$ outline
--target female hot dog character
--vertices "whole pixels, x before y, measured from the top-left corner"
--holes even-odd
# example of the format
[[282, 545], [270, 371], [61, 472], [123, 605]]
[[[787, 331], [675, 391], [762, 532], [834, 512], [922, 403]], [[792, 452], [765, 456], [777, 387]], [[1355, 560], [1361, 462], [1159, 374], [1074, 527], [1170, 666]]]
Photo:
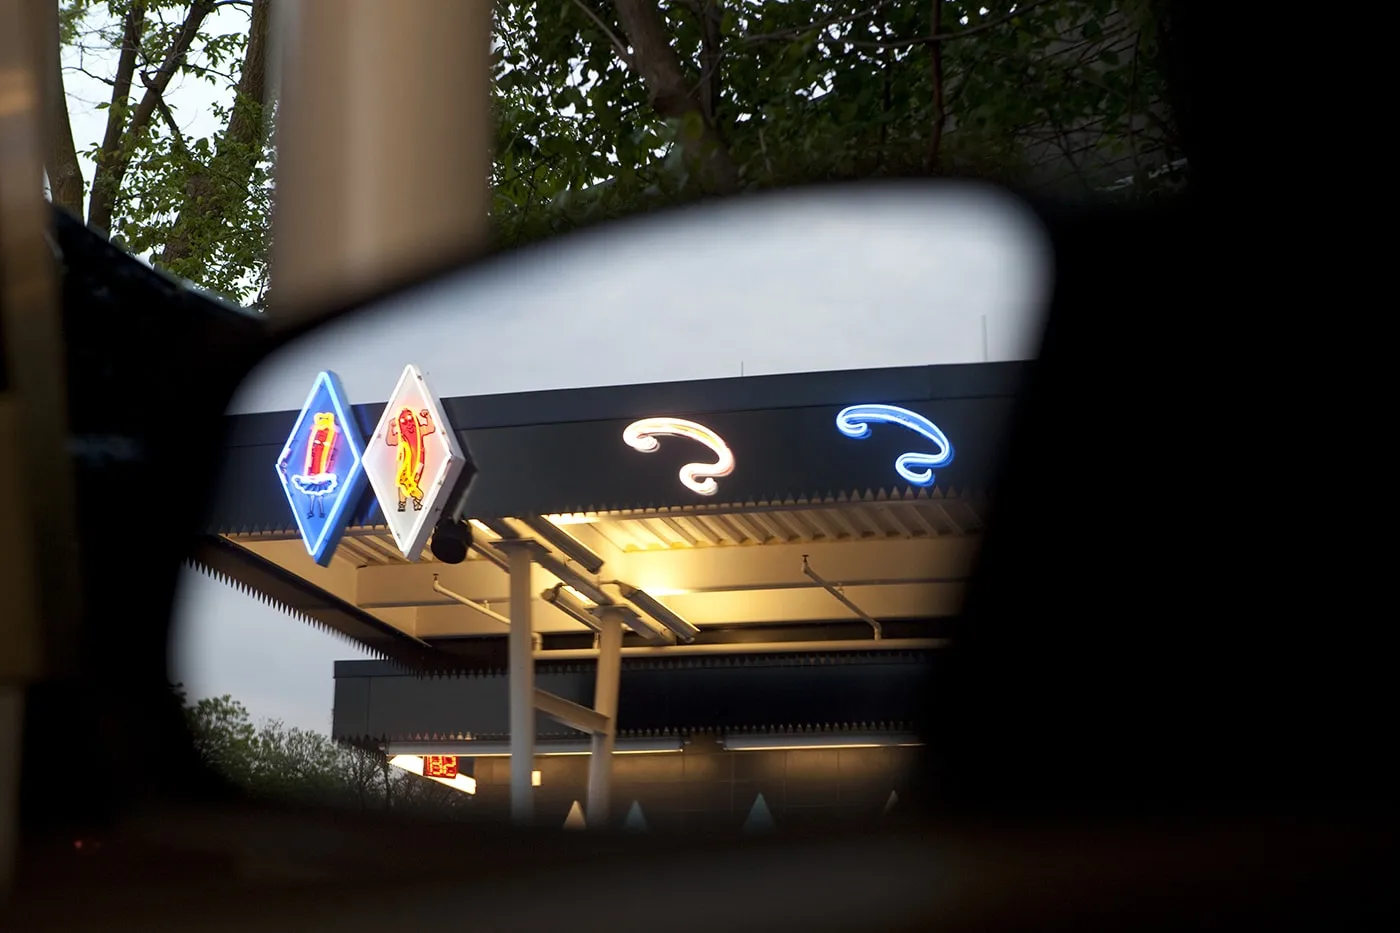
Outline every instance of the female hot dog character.
[[317, 513], [324, 517], [324, 497], [336, 488], [337, 478], [332, 469], [338, 429], [332, 412], [315, 412], [313, 416], [311, 429], [307, 442], [303, 473], [291, 476], [292, 485], [311, 499], [307, 515], [314, 518]]

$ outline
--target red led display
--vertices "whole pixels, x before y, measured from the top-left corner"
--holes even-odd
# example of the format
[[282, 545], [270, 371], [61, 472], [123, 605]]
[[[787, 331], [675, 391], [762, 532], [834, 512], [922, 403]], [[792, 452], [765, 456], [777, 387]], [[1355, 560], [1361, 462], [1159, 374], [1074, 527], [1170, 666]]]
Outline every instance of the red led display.
[[447, 779], [455, 779], [458, 774], [458, 755], [429, 755], [423, 757], [423, 776], [427, 777]]

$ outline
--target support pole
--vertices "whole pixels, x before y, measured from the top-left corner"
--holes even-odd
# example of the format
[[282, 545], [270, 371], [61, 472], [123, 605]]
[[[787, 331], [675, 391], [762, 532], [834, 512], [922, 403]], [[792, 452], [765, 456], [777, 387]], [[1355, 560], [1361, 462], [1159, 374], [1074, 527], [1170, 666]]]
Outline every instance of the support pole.
[[[487, 245], [489, 234], [491, 4], [474, 0], [394, 0], [301, 0], [273, 5], [281, 89], [277, 119], [277, 200], [274, 223], [270, 323], [287, 331], [317, 319], [321, 311], [460, 258]], [[432, 197], [423, 197], [425, 180], [431, 179]]]
[[616, 736], [616, 721], [619, 693], [623, 611], [615, 607], [604, 607], [600, 613], [599, 651], [596, 675], [594, 710], [608, 719], [605, 730], [592, 736], [587, 803], [587, 824], [589, 828], [602, 829], [608, 826], [614, 748]]
[[508, 641], [509, 671], [510, 779], [511, 814], [515, 823], [523, 825], [532, 823], [534, 815], [532, 781], [536, 724], [532, 614], [532, 596], [531, 575], [533, 560], [541, 546], [532, 541], [501, 542], [501, 550], [506, 553], [509, 567], [509, 600], [510, 622]]

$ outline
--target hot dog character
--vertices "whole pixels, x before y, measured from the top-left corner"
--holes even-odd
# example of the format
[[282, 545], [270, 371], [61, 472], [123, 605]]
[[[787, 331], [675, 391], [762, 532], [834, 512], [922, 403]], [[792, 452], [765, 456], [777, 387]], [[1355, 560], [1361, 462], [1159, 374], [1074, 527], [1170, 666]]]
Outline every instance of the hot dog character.
[[307, 516], [313, 518], [317, 513], [324, 518], [324, 497], [335, 489], [337, 484], [336, 474], [332, 471], [336, 440], [339, 432], [333, 412], [315, 412], [312, 419], [312, 425], [307, 442], [303, 473], [291, 476], [291, 483], [311, 500]]
[[415, 512], [421, 510], [424, 493], [420, 485], [425, 467], [425, 438], [436, 430], [428, 409], [419, 410], [417, 418], [409, 407], [404, 407], [399, 412], [396, 419], [390, 423], [385, 439], [388, 445], [397, 447], [397, 462], [396, 483], [398, 490], [398, 511], [404, 512], [407, 498], [413, 499]]

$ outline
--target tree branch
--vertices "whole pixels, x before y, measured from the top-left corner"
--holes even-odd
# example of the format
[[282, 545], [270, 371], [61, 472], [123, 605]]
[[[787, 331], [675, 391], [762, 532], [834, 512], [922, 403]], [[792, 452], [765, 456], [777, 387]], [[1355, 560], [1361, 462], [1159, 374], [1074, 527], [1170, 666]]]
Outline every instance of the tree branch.
[[[95, 180], [92, 202], [89, 213], [89, 223], [105, 231], [109, 230], [116, 197], [138, 141], [148, 128], [156, 107], [157, 98], [164, 92], [175, 72], [183, 62], [204, 20], [213, 10], [214, 0], [193, 0], [184, 22], [160, 66], [150, 77], [146, 92], [137, 106], [123, 132], [118, 113], [115, 131], [109, 114], [108, 138], [104, 138], [103, 150], [105, 165], [99, 164], [99, 168], [104, 174], [104, 184], [100, 199]], [[133, 9], [141, 8], [141, 17], [135, 21], [138, 27], [144, 18], [143, 0], [134, 0]], [[135, 45], [131, 51], [134, 68]], [[128, 53], [124, 45], [123, 58]], [[126, 83], [129, 90], [130, 76]]]
[[663, 118], [674, 119], [680, 123], [679, 138], [688, 168], [706, 193], [734, 194], [739, 188], [738, 173], [728, 149], [710, 121], [705, 118], [702, 105], [687, 83], [663, 17], [654, 0], [614, 0], [618, 18], [633, 50], [634, 63], [656, 113]]
[[61, 71], [75, 72], [80, 73], [91, 80], [96, 81], [111, 87], [115, 85], [115, 81], [111, 78], [107, 78], [89, 71], [81, 64], [76, 66], [63, 66]]
[[131, 94], [131, 86], [146, 13], [144, 0], [133, 0], [123, 24], [121, 49], [114, 77], [104, 136], [97, 155], [88, 219], [89, 224], [105, 232], [109, 229], [112, 211], [119, 185], [117, 165], [120, 159], [124, 127]]
[[873, 15], [891, 4], [892, 0], [881, 0], [868, 9], [851, 14], [846, 14], [811, 24], [781, 29], [766, 33], [754, 34], [739, 37], [734, 44], [748, 44], [760, 42], [788, 40], [815, 31], [824, 31], [834, 26], [855, 22]]
[[205, 170], [194, 169], [186, 182], [186, 202], [177, 216], [169, 238], [157, 256], [156, 263], [195, 281], [200, 281], [203, 268], [172, 268], [178, 265], [207, 259], [211, 242], [223, 233], [225, 223], [234, 212], [236, 204], [243, 201], [266, 142], [267, 123], [264, 112], [268, 93], [267, 72], [269, 33], [269, 0], [253, 0], [250, 30], [232, 112], [228, 124], [219, 138], [211, 165]]
[[606, 22], [582, 0], [573, 0], [574, 4], [603, 31], [610, 41], [619, 57], [629, 68], [633, 67], [632, 57], [627, 48], [627, 44], [608, 26]]
[[859, 40], [843, 40], [854, 46], [866, 48], [885, 49], [896, 49], [919, 45], [945, 43], [973, 36], [998, 27], [1026, 14], [1030, 11], [1051, 1], [1049, 0], [1031, 0], [1015, 11], [973, 27], [953, 33], [932, 34], [919, 38], [882, 42]]
[[722, 15], [719, 10], [719, 0], [695, 0], [692, 8], [700, 22], [701, 32], [701, 45], [700, 58], [703, 72], [706, 76], [700, 86], [701, 102], [706, 119], [714, 124], [723, 91], [719, 67], [722, 50], [722, 37], [721, 33]]
[[930, 35], [935, 41], [928, 43], [930, 58], [930, 70], [933, 117], [927, 166], [930, 173], [938, 173], [941, 169], [941, 147], [947, 120], [944, 90], [943, 46], [937, 39], [941, 34], [944, 0], [931, 0]]
[[692, 90], [697, 91], [710, 81], [715, 80], [717, 71], [725, 56], [732, 52], [742, 45], [771, 41], [778, 41], [795, 38], [806, 33], [824, 30], [834, 26], [857, 21], [870, 16], [889, 4], [892, 0], [882, 0], [873, 6], [861, 12], [834, 17], [814, 24], [788, 28], [765, 33], [741, 36], [721, 47], [704, 66], [699, 79]]
[[[163, 95], [156, 91], [156, 106], [157, 110], [171, 132], [174, 146], [181, 155], [188, 156], [189, 152], [180, 128], [168, 106], [164, 100]], [[144, 72], [141, 77], [144, 85], [151, 90], [155, 90], [154, 85], [150, 78]]]
[[52, 203], [79, 217], [83, 212], [84, 182], [74, 142], [66, 96], [64, 92], [60, 48], [60, 36], [57, 21], [53, 19], [50, 33], [45, 38], [50, 53], [44, 65], [47, 78], [43, 99], [47, 110], [44, 121], [45, 161]]

